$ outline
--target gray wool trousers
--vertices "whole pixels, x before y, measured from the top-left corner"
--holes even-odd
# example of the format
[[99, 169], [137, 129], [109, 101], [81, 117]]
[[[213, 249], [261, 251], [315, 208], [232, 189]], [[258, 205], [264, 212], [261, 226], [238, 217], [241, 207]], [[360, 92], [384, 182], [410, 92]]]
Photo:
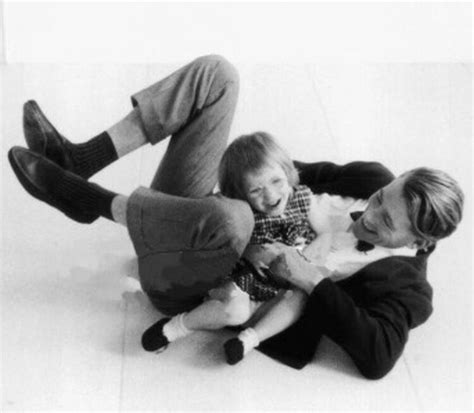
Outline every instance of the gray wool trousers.
[[201, 303], [208, 290], [216, 286], [222, 278], [230, 272], [249, 241], [254, 224], [252, 212], [247, 203], [212, 194], [217, 182], [218, 164], [226, 148], [231, 124], [237, 103], [239, 83], [238, 74], [233, 66], [221, 56], [202, 56], [163, 79], [132, 96], [132, 103], [138, 110], [149, 142], [154, 144], [170, 137], [167, 149], [155, 175], [150, 188], [140, 187], [130, 195], [127, 212], [127, 226], [138, 258], [139, 276], [142, 287], [155, 307], [164, 314], [171, 315], [190, 310]]

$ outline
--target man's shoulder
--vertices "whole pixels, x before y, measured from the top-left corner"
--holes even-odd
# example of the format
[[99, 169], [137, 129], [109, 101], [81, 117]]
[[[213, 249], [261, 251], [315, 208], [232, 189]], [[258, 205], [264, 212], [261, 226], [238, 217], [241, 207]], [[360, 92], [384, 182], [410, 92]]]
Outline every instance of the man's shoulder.
[[362, 269], [352, 277], [339, 283], [342, 288], [357, 301], [368, 307], [381, 302], [396, 303], [396, 308], [403, 308], [410, 328], [413, 328], [425, 322], [432, 313], [432, 304], [433, 290], [427, 279], [426, 268], [428, 254], [413, 257], [397, 256], [388, 257], [372, 263]]
[[395, 255], [382, 258], [367, 265], [355, 274], [360, 277], [367, 280], [382, 281], [387, 282], [394, 281], [415, 281], [426, 282], [426, 276], [427, 260], [430, 254], [418, 254], [414, 256], [409, 256]]
[[404, 296], [421, 294], [430, 301], [432, 297], [432, 288], [427, 279], [427, 264], [429, 254], [420, 254], [412, 257], [404, 256], [390, 256], [371, 263], [360, 270], [353, 276], [346, 280], [340, 282], [342, 287], [356, 294], [360, 293], [367, 294], [374, 297], [396, 293]]

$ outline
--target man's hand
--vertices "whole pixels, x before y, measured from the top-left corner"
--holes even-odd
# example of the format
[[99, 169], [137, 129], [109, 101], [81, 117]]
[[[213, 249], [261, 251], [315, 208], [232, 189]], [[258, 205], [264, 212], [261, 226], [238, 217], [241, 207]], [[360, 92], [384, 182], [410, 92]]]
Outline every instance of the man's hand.
[[323, 267], [317, 266], [309, 261], [295, 249], [279, 243], [276, 243], [272, 245], [272, 249], [277, 255], [277, 256], [270, 265], [270, 270], [278, 277], [292, 284], [310, 294], [313, 290], [324, 278], [329, 271]]

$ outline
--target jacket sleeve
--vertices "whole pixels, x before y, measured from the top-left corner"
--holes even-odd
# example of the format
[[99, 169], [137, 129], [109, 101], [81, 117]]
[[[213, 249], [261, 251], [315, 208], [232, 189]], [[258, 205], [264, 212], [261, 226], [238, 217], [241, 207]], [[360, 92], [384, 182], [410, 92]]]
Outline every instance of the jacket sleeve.
[[312, 318], [312, 325], [339, 345], [348, 353], [363, 376], [370, 379], [379, 379], [388, 373], [401, 355], [408, 338], [409, 330], [424, 322], [432, 312], [431, 299], [431, 289], [427, 283], [423, 291], [419, 291], [413, 286], [386, 292], [369, 303], [357, 305], [350, 295], [329, 279], [325, 279], [314, 289], [309, 298], [305, 311], [306, 316]]
[[[371, 379], [378, 379], [384, 376], [391, 370], [402, 353], [408, 338], [409, 330], [425, 322], [432, 313], [432, 288], [426, 281], [425, 264], [416, 267], [406, 264], [404, 257], [392, 258], [371, 264], [370, 272], [365, 269], [348, 279], [336, 283], [327, 278], [321, 281], [310, 294], [304, 311], [298, 322], [279, 334], [266, 340], [258, 347], [260, 351], [292, 367], [300, 369], [312, 360], [322, 334], [327, 336], [346, 351], [364, 377]], [[391, 265], [387, 266], [389, 260]]]
[[307, 185], [311, 189], [313, 193], [325, 193], [351, 197], [359, 199], [367, 199], [375, 192], [389, 183], [394, 179], [394, 175], [384, 166], [377, 162], [364, 162], [360, 161], [352, 162], [342, 166], [329, 162], [306, 163], [295, 161], [295, 166], [299, 172], [301, 184]]

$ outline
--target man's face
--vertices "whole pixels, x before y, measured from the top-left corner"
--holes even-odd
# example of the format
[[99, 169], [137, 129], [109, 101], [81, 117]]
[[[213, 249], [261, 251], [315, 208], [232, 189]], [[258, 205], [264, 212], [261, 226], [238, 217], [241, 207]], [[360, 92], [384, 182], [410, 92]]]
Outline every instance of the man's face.
[[370, 197], [368, 207], [360, 218], [353, 223], [352, 231], [358, 239], [377, 245], [390, 248], [396, 248], [413, 245], [416, 240], [416, 238], [411, 231], [411, 225], [408, 216], [406, 203], [403, 197], [402, 192], [405, 177], [399, 177], [386, 186], [375, 193]]

